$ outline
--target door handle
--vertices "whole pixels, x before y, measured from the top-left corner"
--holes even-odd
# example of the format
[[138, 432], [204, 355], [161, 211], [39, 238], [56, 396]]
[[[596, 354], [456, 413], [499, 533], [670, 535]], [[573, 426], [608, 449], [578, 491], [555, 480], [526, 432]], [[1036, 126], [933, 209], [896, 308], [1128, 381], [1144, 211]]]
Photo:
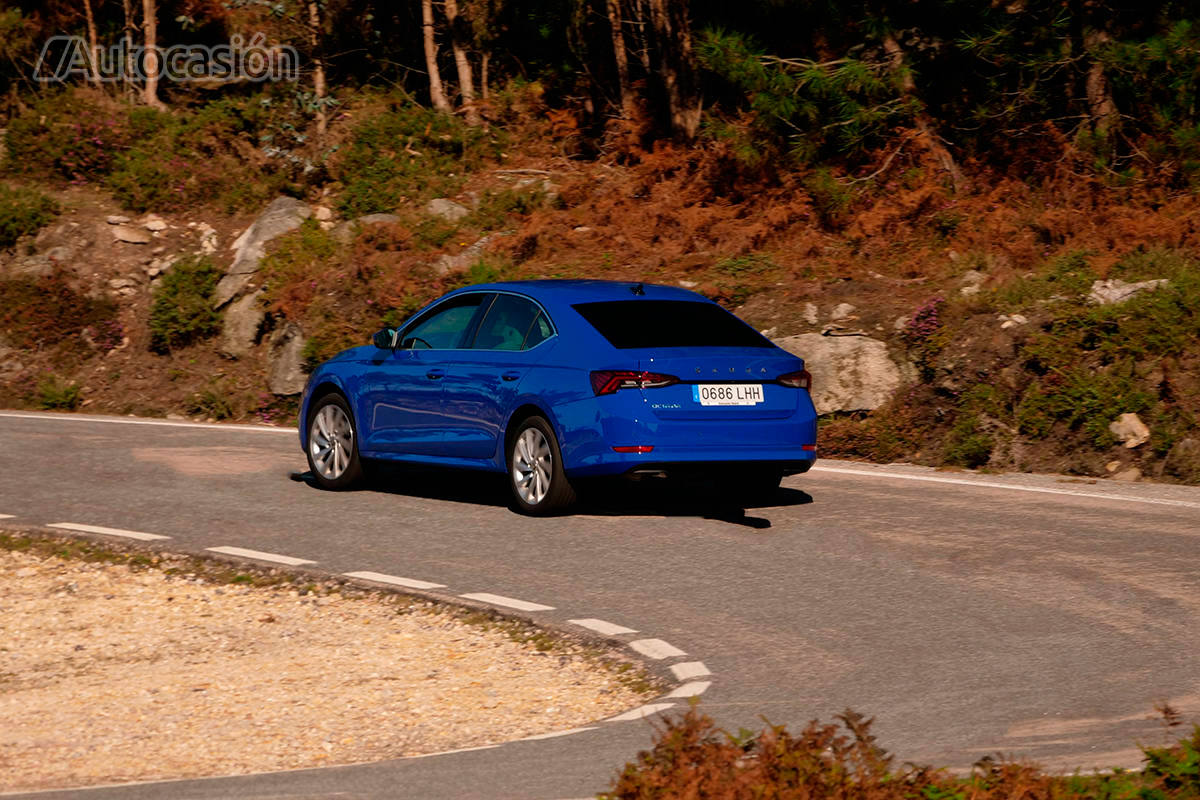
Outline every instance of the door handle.
[[517, 371], [510, 371], [503, 373], [501, 377], [505, 381], [514, 381], [521, 377], [521, 373]]
[[444, 377], [445, 373], [443, 369], [429, 369], [426, 374], [427, 378], [434, 380], [440, 379]]

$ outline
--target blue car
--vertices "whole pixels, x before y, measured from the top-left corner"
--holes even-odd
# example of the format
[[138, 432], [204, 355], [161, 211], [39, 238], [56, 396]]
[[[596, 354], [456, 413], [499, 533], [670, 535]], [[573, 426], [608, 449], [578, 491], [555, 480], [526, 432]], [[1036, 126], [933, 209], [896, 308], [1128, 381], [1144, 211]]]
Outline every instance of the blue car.
[[782, 350], [722, 307], [698, 294], [674, 287], [611, 281], [539, 280], [476, 285], [451, 292], [422, 309], [400, 327], [377, 332], [372, 344], [347, 350], [319, 366], [310, 376], [300, 409], [300, 439], [316, 483], [327, 489], [345, 489], [359, 481], [373, 460], [448, 466], [507, 473], [516, 509], [535, 516], [562, 511], [576, 499], [573, 484], [589, 476], [661, 477], [684, 472], [717, 478], [741, 500], [776, 492], [783, 475], [806, 472], [815, 461], [816, 415], [809, 393], [811, 378], [802, 360]]

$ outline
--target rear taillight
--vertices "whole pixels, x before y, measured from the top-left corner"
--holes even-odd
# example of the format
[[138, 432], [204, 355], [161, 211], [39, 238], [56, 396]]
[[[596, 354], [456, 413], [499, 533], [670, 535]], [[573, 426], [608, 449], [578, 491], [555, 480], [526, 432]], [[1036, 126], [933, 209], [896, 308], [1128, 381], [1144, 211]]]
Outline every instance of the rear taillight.
[[597, 396], [615, 393], [620, 390], [633, 388], [638, 389], [659, 388], [678, 383], [678, 378], [674, 376], [642, 371], [605, 370], [591, 372], [590, 378], [593, 391]]
[[781, 375], [776, 379], [779, 384], [793, 388], [811, 389], [812, 383], [812, 376], [806, 369]]

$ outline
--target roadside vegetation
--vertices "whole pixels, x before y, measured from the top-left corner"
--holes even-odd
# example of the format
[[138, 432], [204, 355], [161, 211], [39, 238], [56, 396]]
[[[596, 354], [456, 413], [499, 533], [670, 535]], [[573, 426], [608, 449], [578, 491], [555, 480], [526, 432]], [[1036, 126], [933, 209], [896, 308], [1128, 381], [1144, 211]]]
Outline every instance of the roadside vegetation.
[[814, 720], [799, 734], [773, 724], [758, 732], [743, 729], [734, 735], [720, 729], [694, 705], [686, 714], [667, 719], [658, 728], [653, 746], [624, 767], [609, 791], [598, 795], [606, 800], [649, 800], [653, 798], [786, 798], [884, 800], [1109, 800], [1189, 800], [1200, 797], [1200, 725], [1188, 735], [1177, 738], [1180, 721], [1173, 709], [1162, 707], [1164, 726], [1175, 743], [1159, 747], [1143, 746], [1144, 768], [1140, 771], [1116, 770], [1091, 774], [1055, 775], [1046, 773], [1035, 764], [988, 756], [976, 763], [969, 775], [960, 776], [929, 766], [910, 764], [899, 766], [871, 732], [872, 720], [849, 710], [837, 716], [838, 723], [824, 724]]

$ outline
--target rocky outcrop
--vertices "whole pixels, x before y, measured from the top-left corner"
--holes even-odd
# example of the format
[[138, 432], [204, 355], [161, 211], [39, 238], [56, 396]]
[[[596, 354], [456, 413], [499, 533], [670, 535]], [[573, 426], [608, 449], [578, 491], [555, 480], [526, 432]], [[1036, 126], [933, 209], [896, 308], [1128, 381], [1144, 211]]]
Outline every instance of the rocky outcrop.
[[487, 246], [494, 238], [490, 235], [481, 238], [456, 255], [443, 255], [434, 261], [433, 268], [439, 276], [469, 268], [482, 257]]
[[458, 222], [470, 214], [470, 210], [461, 204], [445, 198], [435, 198], [427, 203], [425, 210], [427, 214], [444, 219], [449, 222]]
[[227, 357], [234, 358], [246, 357], [257, 343], [267, 314], [261, 305], [262, 290], [244, 296], [232, 302], [226, 310], [218, 352]]
[[274, 394], [284, 396], [301, 394], [307, 381], [307, 375], [304, 370], [304, 356], [305, 339], [300, 328], [294, 323], [288, 323], [271, 337], [270, 368], [268, 379], [268, 388]]
[[219, 308], [229, 302], [249, 284], [258, 270], [261, 260], [265, 254], [265, 246], [272, 240], [299, 227], [312, 213], [311, 207], [301, 201], [287, 197], [280, 197], [272, 202], [233, 244], [236, 252], [233, 262], [217, 286], [213, 303], [213, 308]]
[[1100, 305], [1108, 305], [1122, 303], [1144, 291], [1156, 289], [1169, 284], [1167, 279], [1159, 279], [1130, 283], [1117, 279], [1111, 279], [1102, 281], [1098, 280], [1093, 283], [1088, 299], [1093, 303]]
[[818, 413], [825, 414], [840, 411], [873, 410], [887, 403], [902, 383], [901, 371], [889, 355], [885, 342], [864, 336], [826, 336], [819, 334], [802, 334], [775, 340], [778, 346], [805, 360], [806, 369], [813, 375], [812, 397]]
[[1163, 471], [1165, 475], [1190, 483], [1200, 483], [1200, 439], [1186, 438], [1177, 442], [1168, 453], [1163, 464]]

